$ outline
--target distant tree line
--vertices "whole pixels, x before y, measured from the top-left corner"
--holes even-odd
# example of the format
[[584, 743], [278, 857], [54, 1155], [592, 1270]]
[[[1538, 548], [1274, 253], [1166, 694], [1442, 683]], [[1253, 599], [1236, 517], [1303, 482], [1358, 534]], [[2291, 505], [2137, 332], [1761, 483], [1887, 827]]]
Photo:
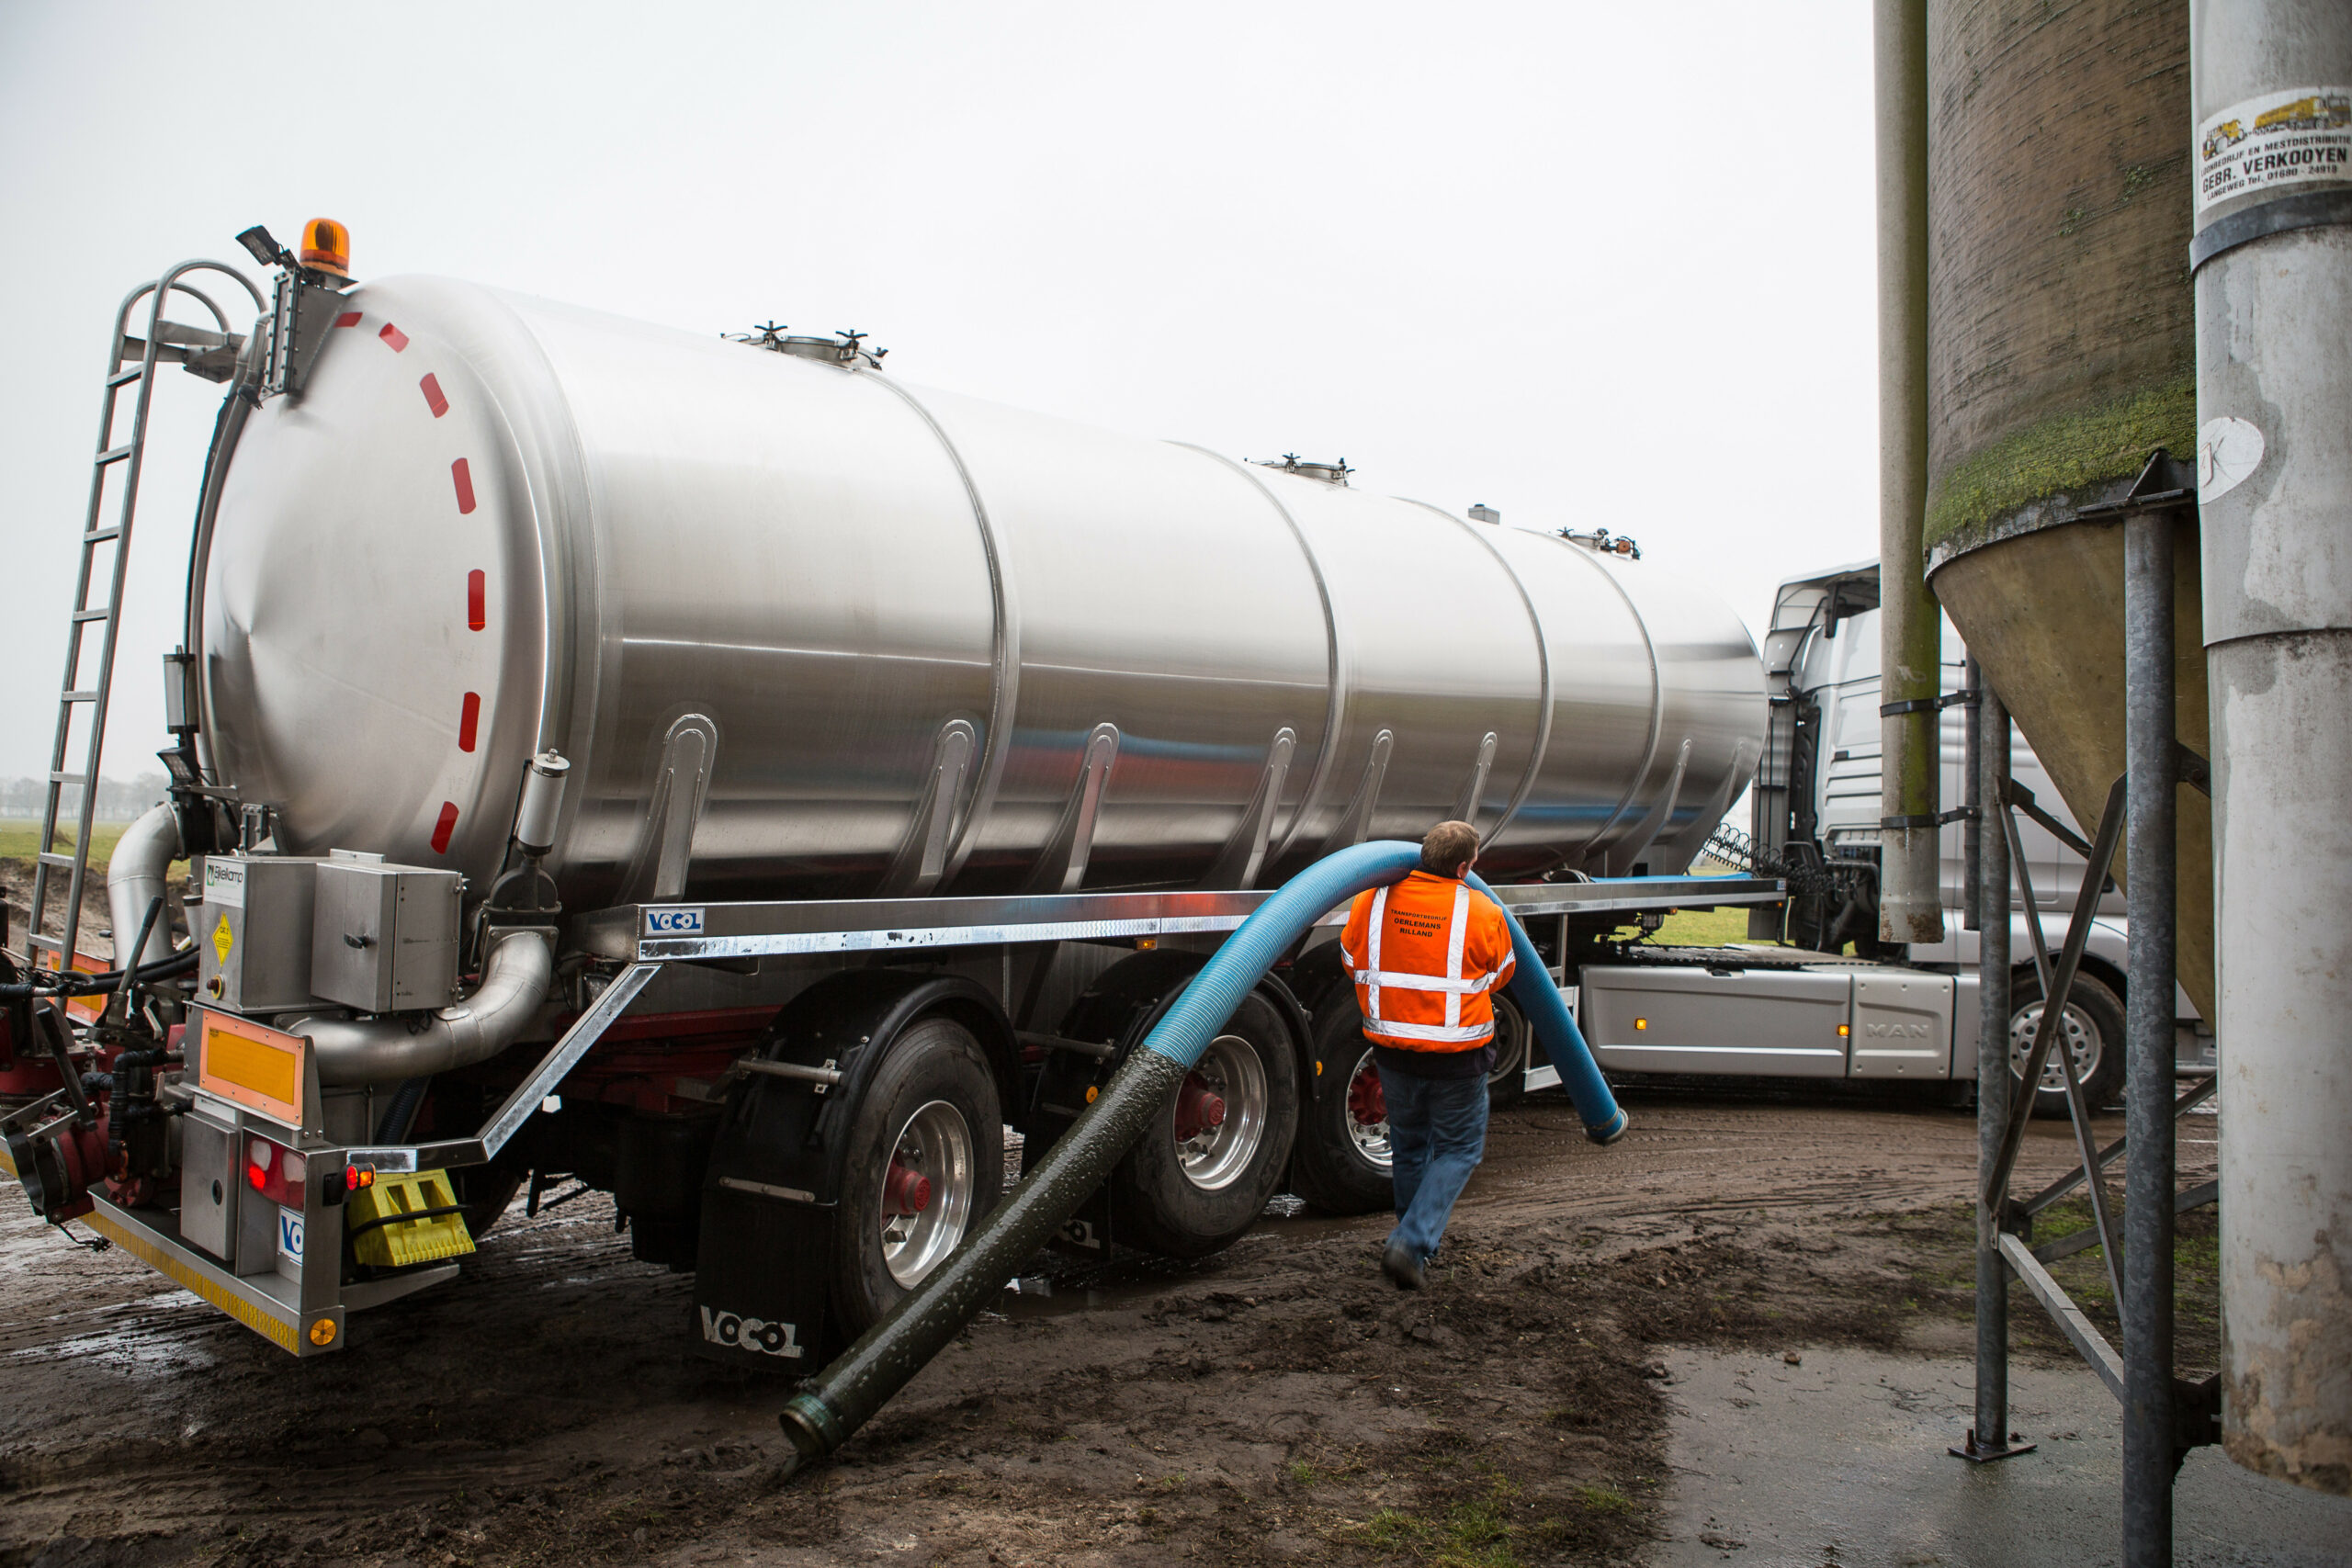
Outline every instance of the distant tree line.
[[[166, 797], [169, 778], [160, 771], [143, 773], [129, 781], [101, 777], [96, 791], [96, 820], [115, 822], [130, 821]], [[22, 777], [0, 782], [0, 818], [39, 819], [44, 807], [46, 782], [39, 778]], [[80, 802], [78, 786], [67, 785], [61, 802], [61, 818], [78, 816]]]

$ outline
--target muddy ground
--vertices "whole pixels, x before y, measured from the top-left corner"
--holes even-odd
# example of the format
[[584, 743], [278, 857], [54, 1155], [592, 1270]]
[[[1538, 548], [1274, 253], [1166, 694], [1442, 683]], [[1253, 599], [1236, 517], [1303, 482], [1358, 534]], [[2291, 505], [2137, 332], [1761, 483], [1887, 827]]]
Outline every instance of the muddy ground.
[[[1564, 1100], [1541, 1096], [1502, 1114], [1426, 1295], [1400, 1295], [1374, 1271], [1381, 1220], [1269, 1219], [1229, 1252], [1198, 1265], [1053, 1266], [1055, 1294], [1008, 1296], [831, 1463], [779, 1485], [781, 1383], [746, 1380], [684, 1355], [690, 1280], [634, 1261], [593, 1199], [526, 1221], [518, 1205], [458, 1283], [355, 1320], [348, 1352], [299, 1363], [119, 1254], [75, 1251], [6, 1201], [0, 1221], [0, 1565], [270, 1564], [1269, 1562], [1490, 1564], [1640, 1562], [1664, 1527], [1667, 1345], [1729, 1345], [1792, 1357], [1823, 1344], [1947, 1353], [1967, 1346], [1973, 1119], [1920, 1100], [1634, 1090], [1632, 1136], [1608, 1151], [1586, 1145]], [[2036, 1183], [2072, 1158], [2064, 1123], [2036, 1123], [2020, 1179]], [[2021, 1293], [2013, 1311], [2022, 1353], [2062, 1357], [2064, 1348]], [[2183, 1184], [2211, 1173], [2212, 1120], [2183, 1125]], [[2210, 1316], [2184, 1313], [2184, 1363], [2211, 1364]], [[2070, 1284], [2096, 1299], [2097, 1251], [2065, 1260]], [[2209, 1223], [2183, 1248], [2191, 1279]]]

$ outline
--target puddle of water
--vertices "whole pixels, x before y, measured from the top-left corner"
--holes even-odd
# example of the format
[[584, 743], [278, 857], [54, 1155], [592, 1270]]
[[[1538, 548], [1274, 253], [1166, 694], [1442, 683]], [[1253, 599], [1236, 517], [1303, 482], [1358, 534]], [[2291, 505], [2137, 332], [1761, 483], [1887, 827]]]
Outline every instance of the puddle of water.
[[[1807, 1347], [1794, 1366], [1777, 1354], [1669, 1351], [1664, 1359], [1671, 1378], [1669, 1535], [1649, 1555], [1655, 1568], [1688, 1568], [1729, 1561], [1745, 1568], [1814, 1568], [1825, 1562], [1969, 1565], [2109, 1564], [2120, 1557], [2120, 1434], [2117, 1403], [2086, 1368], [2011, 1365], [2012, 1427], [2040, 1446], [2033, 1452], [1980, 1467], [1949, 1456], [1973, 1416], [1973, 1370], [1969, 1360]], [[2191, 1451], [2176, 1485], [2176, 1563], [2341, 1568], [2352, 1563], [2352, 1504], [2249, 1474], [2211, 1446]]]

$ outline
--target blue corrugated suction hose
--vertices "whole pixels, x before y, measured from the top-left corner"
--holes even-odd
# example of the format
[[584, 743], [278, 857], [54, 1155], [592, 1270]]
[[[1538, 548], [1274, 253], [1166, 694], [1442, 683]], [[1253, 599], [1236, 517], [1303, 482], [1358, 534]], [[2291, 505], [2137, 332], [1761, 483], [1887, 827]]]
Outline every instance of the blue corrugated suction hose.
[[[784, 1475], [838, 1448], [949, 1343], [1101, 1185], [1156, 1114], [1161, 1112], [1208, 1044], [1280, 955], [1322, 916], [1368, 888], [1399, 881], [1419, 863], [1418, 844], [1376, 840], [1330, 855], [1286, 883], [1220, 947], [1106, 1086], [1041, 1161], [931, 1275], [794, 1395], [780, 1418], [793, 1447]], [[1519, 966], [1510, 989], [1567, 1085], [1589, 1135], [1603, 1143], [1621, 1135], [1625, 1124], [1532, 945], [1514, 918], [1511, 926]]]

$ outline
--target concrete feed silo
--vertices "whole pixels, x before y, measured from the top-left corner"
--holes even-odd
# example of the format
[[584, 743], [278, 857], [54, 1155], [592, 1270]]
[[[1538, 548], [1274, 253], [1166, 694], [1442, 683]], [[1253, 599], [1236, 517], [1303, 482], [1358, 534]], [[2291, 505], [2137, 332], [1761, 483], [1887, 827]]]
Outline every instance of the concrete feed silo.
[[[2193, 453], [2196, 421], [2194, 315], [2187, 263], [2190, 226], [2188, 11], [2106, 0], [2054, 13], [1981, 3], [1933, 6], [1929, 17], [1929, 481], [1924, 537], [1931, 586], [2086, 830], [2098, 822], [2110, 784], [2124, 769], [2123, 524], [2081, 518], [2084, 510], [2121, 499], [2158, 448], [2186, 464]], [[2178, 978], [2202, 1016], [2214, 1016], [2211, 811], [2203, 795], [2184, 788], [2178, 803]], [[2176, 557], [2177, 735], [2201, 755], [2208, 728], [2196, 540], [2186, 524]]]

